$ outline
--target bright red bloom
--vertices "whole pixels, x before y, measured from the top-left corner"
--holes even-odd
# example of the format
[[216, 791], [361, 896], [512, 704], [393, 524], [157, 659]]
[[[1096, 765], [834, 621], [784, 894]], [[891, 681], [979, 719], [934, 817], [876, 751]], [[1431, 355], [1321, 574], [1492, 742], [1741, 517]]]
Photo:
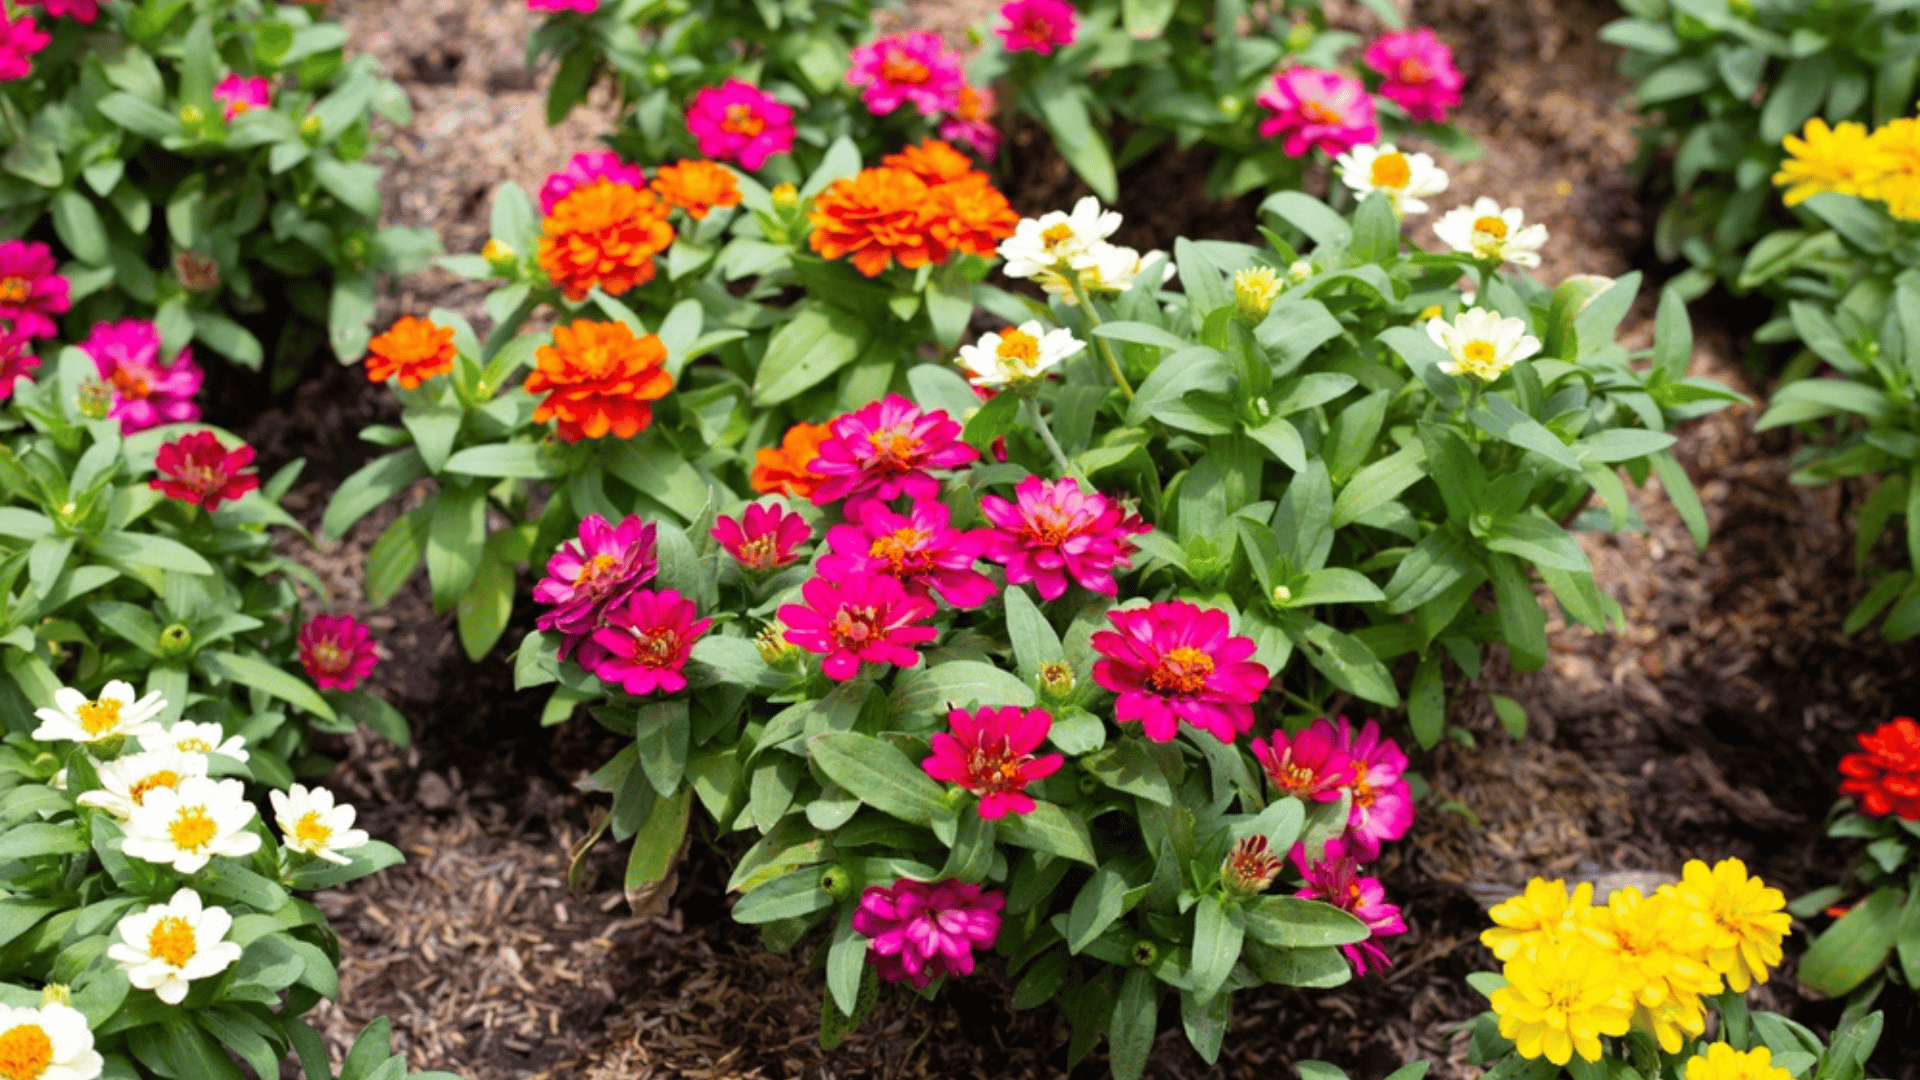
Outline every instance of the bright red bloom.
[[1117, 566], [1127, 566], [1135, 547], [1131, 537], [1150, 531], [1138, 516], [1104, 494], [1083, 492], [1073, 478], [1050, 482], [1032, 475], [1016, 485], [1016, 503], [991, 495], [981, 498], [982, 513], [997, 528], [987, 534], [984, 556], [1005, 566], [1009, 584], [1033, 582], [1043, 599], [1052, 600], [1065, 594], [1070, 579], [1093, 591], [1112, 597], [1118, 594], [1112, 571]]
[[935, 780], [955, 784], [980, 797], [978, 812], [982, 819], [998, 819], [1009, 813], [1024, 814], [1033, 811], [1036, 802], [1023, 791], [1028, 785], [1051, 775], [1061, 767], [1065, 758], [1057, 753], [1036, 758], [1033, 753], [1048, 736], [1053, 719], [1045, 710], [1007, 706], [999, 708], [981, 708], [971, 713], [961, 709], [951, 710], [948, 720], [950, 732], [931, 735], [932, 755], [922, 762], [924, 771]]
[[710, 535], [746, 570], [764, 572], [790, 565], [799, 559], [797, 548], [811, 538], [811, 528], [800, 514], [792, 512], [777, 502], [749, 504], [739, 521], [728, 515], [720, 515]]
[[1338, 801], [1342, 790], [1353, 777], [1353, 764], [1340, 748], [1333, 725], [1323, 717], [1290, 739], [1284, 732], [1276, 731], [1271, 743], [1259, 738], [1252, 739], [1252, 750], [1272, 784], [1283, 794], [1318, 802]]
[[1845, 778], [1839, 788], [1841, 794], [1854, 800], [1864, 814], [1876, 817], [1892, 814], [1906, 821], [1920, 821], [1920, 724], [1910, 717], [1899, 717], [1862, 736], [1857, 739], [1865, 751], [1844, 756], [1838, 769]]
[[917, 500], [907, 515], [895, 513], [878, 501], [861, 502], [853, 516], [856, 523], [834, 526], [826, 536], [833, 553], [820, 560], [820, 572], [833, 578], [862, 573], [883, 574], [899, 579], [912, 595], [926, 597], [931, 589], [956, 608], [973, 608], [983, 604], [997, 592], [991, 579], [971, 569], [979, 553], [977, 536], [950, 528], [948, 507], [934, 500]]
[[959, 438], [962, 426], [944, 411], [924, 412], [900, 395], [890, 395], [855, 412], [837, 417], [830, 424], [831, 437], [820, 444], [818, 455], [807, 467], [814, 473], [828, 478], [811, 496], [817, 506], [844, 499], [859, 500], [874, 498], [886, 501], [905, 495], [920, 501], [938, 498], [940, 485], [927, 470], [955, 468], [978, 459], [978, 452]]
[[350, 615], [331, 616], [322, 615], [313, 617], [298, 634], [299, 655], [303, 666], [321, 689], [352, 690], [359, 680], [367, 677], [378, 662], [374, 639], [369, 628]]
[[1187, 601], [1170, 601], [1139, 608], [1110, 610], [1107, 617], [1116, 629], [1093, 633], [1091, 644], [1102, 656], [1092, 670], [1095, 683], [1117, 694], [1116, 719], [1121, 723], [1139, 721], [1147, 738], [1157, 742], [1172, 741], [1182, 721], [1229, 744], [1253, 726], [1252, 703], [1260, 697], [1271, 679], [1264, 665], [1248, 660], [1258, 649], [1251, 639], [1232, 635], [1227, 614], [1219, 609], [1203, 609]]
[[162, 445], [157, 452], [155, 466], [161, 476], [150, 481], [150, 487], [169, 497], [213, 512], [224, 501], [234, 501], [259, 487], [258, 476], [246, 469], [255, 458], [254, 448], [244, 444], [229, 453], [211, 431], [197, 431]]
[[649, 589], [637, 589], [607, 611], [605, 625], [594, 632], [593, 641], [604, 650], [591, 669], [600, 680], [618, 685], [630, 696], [644, 696], [657, 691], [671, 693], [687, 688], [684, 669], [695, 641], [713, 624], [711, 619], [698, 618], [696, 605], [672, 589], [657, 593]]
[[1362, 61], [1385, 78], [1378, 93], [1404, 107], [1413, 120], [1440, 124], [1446, 120], [1447, 112], [1461, 104], [1464, 78], [1455, 65], [1450, 49], [1438, 39], [1430, 28], [1387, 32], [1368, 46]]
[[605, 624], [610, 613], [634, 590], [654, 577], [658, 566], [656, 524], [631, 514], [615, 526], [597, 513], [583, 518], [576, 538], [561, 543], [547, 562], [547, 576], [533, 589], [534, 601], [552, 607], [537, 617], [536, 629], [561, 635], [559, 654], [563, 660], [578, 652], [582, 666], [590, 668], [600, 660], [600, 651], [591, 636]]
[[896, 578], [879, 575], [861, 574], [839, 582], [815, 576], [801, 587], [805, 604], [790, 604], [780, 607], [777, 618], [788, 627], [784, 640], [813, 653], [824, 655], [822, 671], [837, 682], [855, 678], [863, 662], [913, 667], [921, 660], [917, 647], [934, 641], [938, 630], [920, 623], [936, 614], [933, 601], [910, 595]]
[[[66, 312], [70, 306], [69, 281], [57, 273], [57, 264], [48, 245], [38, 242], [8, 240], [0, 243], [0, 322], [10, 323], [16, 331], [29, 337], [52, 337], [59, 331], [51, 316]], [[30, 30], [32, 21], [29, 15], [22, 20]], [[0, 23], [4, 23], [4, 14], [0, 12]]]

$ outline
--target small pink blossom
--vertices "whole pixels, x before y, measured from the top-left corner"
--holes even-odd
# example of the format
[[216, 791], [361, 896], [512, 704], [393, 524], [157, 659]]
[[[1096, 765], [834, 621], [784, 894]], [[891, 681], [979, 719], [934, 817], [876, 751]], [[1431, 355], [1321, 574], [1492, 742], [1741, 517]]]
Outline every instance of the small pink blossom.
[[1357, 975], [1385, 971], [1392, 961], [1376, 941], [1381, 938], [1404, 934], [1407, 929], [1398, 907], [1385, 901], [1384, 888], [1376, 878], [1359, 876], [1359, 865], [1340, 839], [1327, 841], [1322, 857], [1309, 863], [1304, 844], [1296, 844], [1291, 853], [1293, 862], [1305, 880], [1305, 885], [1294, 894], [1300, 898], [1325, 902], [1348, 912], [1366, 924], [1371, 933], [1368, 939], [1341, 947]]
[[270, 81], [263, 77], [246, 77], [233, 72], [213, 88], [212, 95], [215, 102], [222, 105], [224, 119], [229, 122], [250, 110], [271, 108], [272, 88]]
[[1354, 775], [1352, 762], [1339, 746], [1339, 738], [1330, 722], [1323, 717], [1291, 738], [1281, 731], [1275, 731], [1271, 742], [1258, 738], [1252, 739], [1252, 750], [1273, 786], [1282, 794], [1318, 802], [1337, 802]]
[[861, 502], [853, 515], [855, 523], [835, 526], [826, 535], [832, 553], [820, 560], [820, 573], [835, 579], [862, 573], [883, 574], [900, 580], [910, 594], [926, 598], [930, 589], [955, 608], [973, 608], [982, 605], [997, 592], [991, 579], [972, 569], [980, 545], [979, 536], [950, 528], [950, 510], [941, 502], [917, 499], [908, 514], [895, 513], [878, 501]]
[[1412, 31], [1396, 31], [1385, 33], [1367, 48], [1362, 61], [1385, 78], [1378, 93], [1399, 105], [1416, 121], [1435, 123], [1445, 122], [1448, 110], [1461, 106], [1464, 78], [1455, 66], [1452, 52], [1428, 27]]
[[990, 162], [996, 159], [1001, 136], [993, 121], [997, 111], [997, 95], [989, 88], [964, 85], [960, 90], [958, 106], [942, 121], [939, 131], [942, 140], [968, 145], [984, 159]]
[[904, 495], [917, 500], [936, 499], [941, 487], [928, 470], [954, 468], [976, 460], [979, 453], [959, 438], [962, 426], [944, 411], [923, 412], [907, 399], [896, 394], [830, 421], [830, 437], [819, 446], [818, 455], [808, 466], [813, 473], [829, 478], [812, 495], [815, 505], [825, 505], [845, 498], [853, 502], [873, 498], [888, 501]]
[[803, 604], [786, 604], [779, 609], [778, 619], [787, 626], [785, 640], [807, 651], [823, 655], [822, 670], [831, 679], [844, 682], [856, 676], [862, 663], [890, 664], [904, 668], [919, 664], [918, 646], [930, 643], [938, 636], [936, 628], [922, 624], [937, 612], [932, 600], [910, 595], [895, 577], [861, 573], [838, 582], [818, 575], [802, 585]]
[[797, 549], [811, 538], [811, 528], [800, 514], [789, 511], [781, 503], [752, 503], [746, 507], [741, 520], [725, 515], [719, 516], [710, 534], [743, 569], [756, 572], [766, 572], [792, 564], [800, 558]]
[[947, 49], [938, 35], [924, 30], [887, 35], [853, 50], [847, 80], [850, 85], [862, 88], [862, 100], [874, 115], [888, 115], [904, 103], [912, 103], [923, 115], [932, 116], [953, 111], [959, 104], [960, 90], [964, 83], [959, 55]]
[[694, 644], [712, 624], [712, 619], [698, 617], [696, 605], [672, 589], [658, 593], [644, 588], [635, 590], [607, 610], [604, 625], [593, 633], [593, 641], [603, 651], [590, 670], [602, 681], [620, 686], [629, 696], [643, 696], [657, 692], [675, 693], [687, 687], [684, 669]]
[[598, 0], [527, 0], [527, 11], [548, 12], [571, 10], [589, 15], [597, 10]]
[[953, 708], [948, 717], [950, 733], [935, 733], [930, 738], [932, 754], [921, 763], [926, 773], [937, 781], [956, 784], [979, 797], [979, 817], [990, 820], [1031, 812], [1037, 804], [1024, 790], [1030, 784], [1054, 774], [1063, 765], [1064, 757], [1057, 753], [1035, 758], [1033, 753], [1049, 735], [1053, 718], [1045, 710], [1006, 706], [995, 709], [983, 707], [971, 712]]
[[41, 358], [33, 351], [31, 338], [13, 327], [0, 325], [0, 402], [4, 402], [13, 394], [16, 380], [24, 378], [31, 382], [33, 374], [41, 365]]
[[909, 979], [918, 990], [949, 974], [969, 975], [974, 969], [973, 951], [992, 949], [1000, 930], [1004, 895], [982, 890], [981, 886], [950, 879], [931, 884], [900, 878], [891, 887], [869, 886], [864, 892], [852, 917], [852, 928], [871, 939], [868, 958], [884, 979], [896, 982]]
[[579, 649], [581, 666], [590, 668], [602, 658], [602, 650], [591, 638], [604, 624], [608, 612], [632, 591], [653, 578], [657, 568], [656, 525], [631, 514], [615, 526], [596, 513], [583, 519], [577, 538], [562, 543], [547, 562], [547, 576], [533, 590], [535, 602], [552, 606], [535, 620], [537, 629], [562, 635], [559, 654], [564, 660]]
[[999, 9], [1001, 23], [994, 31], [1002, 38], [1006, 52], [1034, 51], [1043, 56], [1050, 56], [1055, 48], [1073, 45], [1077, 35], [1077, 17], [1074, 7], [1065, 0], [1010, 0]]
[[322, 690], [352, 691], [359, 681], [369, 675], [378, 662], [374, 638], [369, 627], [348, 615], [322, 615], [311, 618], [301, 629], [298, 636], [298, 647], [301, 663], [309, 675]]
[[695, 94], [686, 111], [686, 124], [702, 155], [710, 159], [735, 162], [748, 171], [758, 171], [771, 155], [790, 153], [796, 136], [792, 109], [767, 92], [738, 79], [730, 79], [720, 86], [703, 88]]
[[59, 330], [51, 317], [65, 312], [69, 309], [69, 282], [56, 272], [57, 264], [48, 245], [38, 242], [8, 240], [0, 243], [0, 324], [10, 324], [16, 332], [30, 338], [53, 337]]
[[11, 20], [5, 7], [0, 4], [0, 82], [22, 79], [28, 76], [32, 69], [32, 57], [50, 43], [52, 35], [38, 30], [33, 15], [23, 13], [17, 21]]
[[1066, 592], [1070, 579], [1090, 590], [1110, 597], [1118, 595], [1113, 568], [1129, 566], [1135, 547], [1132, 537], [1150, 531], [1138, 516], [1107, 495], [1084, 492], [1071, 477], [1053, 482], [1029, 475], [1015, 487], [1016, 503], [991, 495], [981, 498], [981, 511], [995, 529], [987, 533], [984, 556], [1005, 566], [1009, 584], [1032, 582], [1044, 600], [1055, 600]]
[[82, 24], [91, 24], [96, 21], [99, 11], [99, 0], [19, 0], [24, 4], [28, 4], [42, 7], [46, 14], [52, 18], [69, 17]]
[[93, 359], [99, 378], [113, 390], [108, 417], [119, 421], [123, 433], [131, 434], [165, 424], [197, 421], [201, 412], [193, 399], [200, 389], [205, 374], [185, 347], [171, 361], [163, 362], [160, 357], [162, 345], [160, 334], [152, 322], [128, 319], [110, 323], [97, 323], [79, 348]]
[[1345, 717], [1340, 717], [1335, 737], [1337, 751], [1347, 757], [1350, 763], [1349, 779], [1343, 788], [1353, 795], [1345, 840], [1351, 853], [1363, 863], [1378, 858], [1382, 842], [1396, 840], [1405, 835], [1415, 818], [1410, 786], [1403, 777], [1408, 763], [1406, 755], [1394, 741], [1383, 736], [1376, 721], [1369, 719], [1357, 733]]
[[1117, 694], [1116, 717], [1119, 723], [1141, 722], [1144, 734], [1154, 742], [1173, 740], [1180, 722], [1207, 732], [1228, 745], [1253, 726], [1252, 703], [1260, 698], [1271, 678], [1264, 665], [1248, 660], [1258, 649], [1251, 639], [1232, 635], [1227, 614], [1219, 609], [1203, 609], [1187, 601], [1170, 601], [1139, 608], [1110, 610], [1107, 617], [1116, 629], [1097, 631], [1091, 638], [1092, 647], [1102, 655], [1092, 672], [1095, 683]]
[[1359, 144], [1373, 142], [1378, 135], [1373, 98], [1356, 78], [1336, 72], [1294, 66], [1276, 75], [1271, 86], [1257, 97], [1256, 102], [1275, 113], [1261, 124], [1258, 132], [1265, 138], [1285, 135], [1284, 152], [1291, 157], [1301, 157], [1317, 146], [1330, 155], [1340, 154]]
[[548, 176], [539, 192], [542, 215], [550, 215], [557, 204], [571, 192], [603, 179], [637, 188], [646, 187], [646, 174], [639, 166], [626, 164], [617, 154], [610, 151], [587, 151], [573, 154], [563, 169]]

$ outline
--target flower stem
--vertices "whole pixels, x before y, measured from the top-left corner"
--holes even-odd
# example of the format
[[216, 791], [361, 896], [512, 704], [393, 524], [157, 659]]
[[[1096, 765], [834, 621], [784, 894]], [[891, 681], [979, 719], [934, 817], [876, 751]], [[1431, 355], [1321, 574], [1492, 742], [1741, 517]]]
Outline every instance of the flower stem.
[[1088, 336], [1094, 339], [1094, 345], [1104, 360], [1114, 381], [1129, 402], [1134, 398], [1134, 391], [1124, 374], [1108, 340], [1091, 333], [1104, 322], [1096, 309], [1091, 295], [1082, 281], [1080, 274], [1076, 271], [1073, 275], [1074, 291], [1084, 315], [1089, 331]]
[[1077, 471], [1067, 457], [1051, 431], [1040, 410], [1037, 400], [1033, 398], [1025, 398], [1022, 403], [1032, 426], [1054, 459], [1061, 472], [1062, 477], [1077, 476]]

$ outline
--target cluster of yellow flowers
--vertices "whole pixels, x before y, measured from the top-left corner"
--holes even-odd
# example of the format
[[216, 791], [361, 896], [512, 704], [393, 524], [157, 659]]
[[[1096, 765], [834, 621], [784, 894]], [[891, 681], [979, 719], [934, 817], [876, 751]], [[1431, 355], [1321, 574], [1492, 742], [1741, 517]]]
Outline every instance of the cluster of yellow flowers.
[[1802, 136], [1787, 135], [1782, 144], [1790, 156], [1773, 178], [1775, 184], [1788, 187], [1783, 200], [1790, 207], [1813, 195], [1831, 192], [1882, 201], [1895, 218], [1920, 222], [1920, 118], [1896, 119], [1871, 132], [1858, 122], [1844, 122], [1831, 129], [1821, 118], [1809, 119]]
[[1791, 924], [1781, 892], [1748, 875], [1743, 862], [1730, 858], [1710, 868], [1698, 859], [1686, 864], [1680, 883], [1662, 886], [1650, 897], [1631, 887], [1614, 892], [1603, 906], [1593, 904], [1591, 883], [1569, 891], [1564, 881], [1532, 880], [1523, 893], [1491, 909], [1494, 926], [1481, 939], [1503, 963], [1507, 983], [1490, 998], [1503, 1036], [1513, 1041], [1521, 1055], [1565, 1065], [1575, 1053], [1593, 1063], [1602, 1057], [1601, 1035], [1620, 1036], [1636, 1025], [1652, 1034], [1667, 1053], [1678, 1053], [1688, 1037], [1700, 1037], [1705, 1031], [1705, 998], [1726, 988], [1739, 993], [1763, 981], [1782, 958], [1781, 943]]

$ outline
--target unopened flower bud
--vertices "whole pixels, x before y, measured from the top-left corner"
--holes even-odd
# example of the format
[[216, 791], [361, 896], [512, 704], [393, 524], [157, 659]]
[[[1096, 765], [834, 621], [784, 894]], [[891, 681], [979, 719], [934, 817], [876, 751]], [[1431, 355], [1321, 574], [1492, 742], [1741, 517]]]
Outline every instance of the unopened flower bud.
[[1289, 52], [1298, 52], [1307, 48], [1312, 42], [1316, 35], [1314, 28], [1306, 23], [1294, 23], [1290, 29], [1285, 40], [1286, 46]]
[[1063, 660], [1056, 660], [1042, 664], [1039, 673], [1039, 689], [1042, 697], [1051, 702], [1064, 702], [1070, 700], [1076, 688], [1075, 674], [1071, 666]]
[[791, 667], [799, 660], [800, 650], [784, 638], [787, 627], [778, 622], [774, 622], [767, 625], [755, 638], [755, 645], [763, 660], [771, 667]]
[[1237, 840], [1222, 864], [1220, 874], [1223, 885], [1229, 892], [1244, 896], [1252, 896], [1265, 891], [1273, 882], [1283, 868], [1282, 860], [1271, 852], [1266, 835], [1253, 835]]
[[41, 1008], [55, 1005], [70, 1005], [72, 998], [71, 990], [66, 984], [49, 983], [43, 987], [41, 997]]
[[66, 791], [68, 787], [68, 773], [66, 768], [60, 768], [48, 781], [48, 786], [56, 790]]
[[310, 145], [317, 145], [324, 131], [324, 124], [319, 116], [312, 114], [308, 114], [302, 120], [299, 126], [299, 133], [302, 139]]
[[656, 84], [667, 84], [672, 72], [666, 63], [657, 61], [648, 68], [649, 79]]
[[772, 202], [775, 207], [782, 210], [789, 209], [797, 205], [799, 196], [797, 188], [793, 184], [784, 182], [775, 186], [770, 193]]
[[181, 655], [191, 648], [193, 641], [189, 628], [181, 623], [173, 623], [164, 628], [159, 635], [159, 643], [162, 654], [169, 657]]
[[1306, 282], [1313, 276], [1315, 271], [1313, 265], [1305, 260], [1297, 260], [1288, 267], [1287, 275], [1291, 283], [1298, 284]]
[[1285, 286], [1273, 268], [1258, 266], [1240, 270], [1234, 275], [1233, 286], [1236, 315], [1250, 324], [1259, 322], [1264, 318]]
[[1291, 604], [1293, 597], [1292, 590], [1286, 585], [1279, 585], [1274, 587], [1273, 592], [1275, 603], [1284, 606]]
[[1428, 305], [1420, 311], [1417, 317], [1417, 321], [1424, 322], [1444, 317], [1444, 309], [1439, 305]]
[[175, 270], [183, 288], [193, 292], [203, 292], [216, 288], [221, 280], [219, 263], [215, 258], [190, 251], [180, 251], [175, 258]]
[[1244, 99], [1237, 95], [1229, 94], [1221, 97], [1217, 102], [1217, 106], [1224, 115], [1230, 118], [1236, 117], [1244, 110], [1245, 104]]
[[1150, 940], [1142, 938], [1136, 941], [1130, 950], [1130, 957], [1139, 967], [1150, 967], [1157, 962], [1160, 954], [1157, 945]]
[[92, 375], [83, 379], [78, 388], [76, 404], [79, 411], [90, 419], [104, 419], [111, 409], [114, 393], [112, 385]]
[[189, 104], [181, 107], [178, 112], [179, 119], [184, 126], [190, 129], [198, 128], [204, 124], [206, 119], [204, 111], [195, 105]]
[[519, 267], [519, 255], [515, 249], [497, 239], [489, 239], [484, 246], [481, 254], [495, 273], [505, 276], [513, 274]]
[[836, 899], [844, 898], [851, 890], [851, 876], [843, 869], [836, 866], [828, 869], [821, 874], [819, 881], [820, 889]]

